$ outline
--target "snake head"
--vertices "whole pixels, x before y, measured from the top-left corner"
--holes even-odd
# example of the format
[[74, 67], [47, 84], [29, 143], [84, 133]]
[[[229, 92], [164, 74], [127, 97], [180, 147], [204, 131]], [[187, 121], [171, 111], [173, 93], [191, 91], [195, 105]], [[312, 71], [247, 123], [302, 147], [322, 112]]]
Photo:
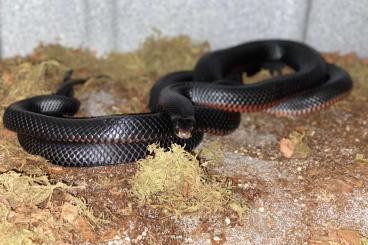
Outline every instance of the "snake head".
[[173, 120], [174, 132], [176, 136], [182, 139], [188, 139], [192, 137], [193, 129], [194, 131], [195, 120], [191, 118], [179, 118]]

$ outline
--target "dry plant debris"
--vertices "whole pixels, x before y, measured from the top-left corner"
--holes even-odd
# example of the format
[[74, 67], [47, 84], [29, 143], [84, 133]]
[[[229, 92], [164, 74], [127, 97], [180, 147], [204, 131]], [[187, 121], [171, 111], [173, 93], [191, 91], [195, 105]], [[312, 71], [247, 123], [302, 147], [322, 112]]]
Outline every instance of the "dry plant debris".
[[[1, 244], [30, 244], [34, 242], [39, 243], [52, 243], [61, 238], [60, 237], [57, 229], [63, 229], [70, 231], [71, 227], [64, 223], [64, 219], [74, 226], [77, 219], [82, 220], [86, 223], [90, 223], [94, 225], [108, 222], [101, 217], [95, 216], [84, 200], [71, 195], [68, 192], [73, 188], [63, 183], [59, 182], [55, 184], [51, 184], [46, 176], [30, 176], [11, 171], [0, 174], [0, 230]], [[60, 206], [55, 206], [51, 200], [56, 190], [61, 194], [66, 195], [66, 202]]]
[[58, 62], [53, 60], [48, 60], [35, 65], [27, 61], [16, 65], [11, 66], [7, 69], [3, 71], [0, 83], [0, 91], [2, 91], [3, 97], [1, 101], [1, 107], [4, 108], [12, 102], [32, 96], [44, 94], [48, 94], [53, 91], [60, 82], [66, 71], [66, 67], [62, 65]]

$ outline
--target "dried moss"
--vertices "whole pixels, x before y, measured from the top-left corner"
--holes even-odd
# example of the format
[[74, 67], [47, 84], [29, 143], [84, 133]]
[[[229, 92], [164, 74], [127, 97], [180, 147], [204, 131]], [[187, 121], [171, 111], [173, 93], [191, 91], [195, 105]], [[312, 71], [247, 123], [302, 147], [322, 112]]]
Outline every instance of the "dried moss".
[[361, 240], [361, 245], [368, 245], [368, 237], [363, 237]]
[[[40, 232], [40, 227], [31, 225], [32, 221], [31, 216], [24, 211], [25, 210], [31, 211], [32, 210], [36, 213], [41, 210], [35, 207], [45, 202], [49, 203], [52, 194], [55, 189], [65, 189], [69, 188], [65, 184], [59, 183], [53, 185], [48, 182], [46, 176], [38, 177], [32, 177], [23, 175], [12, 171], [0, 175], [0, 198], [2, 202], [0, 204], [0, 217], [1, 221], [0, 226], [0, 237], [2, 237], [2, 244], [30, 244], [34, 241], [40, 241], [48, 243], [56, 240], [51, 232], [48, 233]], [[41, 215], [45, 218], [45, 215]]]
[[[0, 174], [0, 237], [2, 238], [0, 244], [32, 244], [33, 242], [46, 243], [53, 243], [60, 237], [55, 229], [64, 227], [64, 224], [57, 214], [59, 209], [52, 204], [51, 199], [55, 190], [59, 190], [66, 193], [73, 188], [63, 183], [59, 182], [55, 184], [51, 184], [46, 176], [30, 176], [12, 171]], [[96, 217], [91, 209], [87, 205], [85, 200], [68, 194], [71, 203], [77, 207], [80, 215], [85, 217], [94, 224], [99, 224], [108, 222], [101, 217]]]
[[202, 166], [211, 167], [222, 166], [224, 163], [225, 158], [224, 151], [224, 147], [220, 140], [215, 140], [211, 142], [208, 145], [203, 147], [199, 150], [198, 154], [203, 161]]
[[15, 244], [13, 245], [20, 244], [32, 244], [36, 241], [46, 243], [52, 243], [56, 241], [52, 235], [44, 234], [36, 231], [37, 229], [32, 230], [24, 228], [18, 227], [13, 223], [7, 221], [7, 217], [8, 217], [10, 213], [10, 209], [5, 206], [4, 204], [0, 203], [0, 235], [1, 239], [0, 244]]
[[49, 202], [52, 195], [55, 189], [62, 189], [66, 190], [70, 188], [64, 184], [59, 182], [54, 185], [50, 184], [46, 176], [34, 177], [24, 175], [12, 171], [5, 173], [0, 175], [0, 196], [5, 197], [12, 207], [16, 207], [25, 205], [34, 206], [38, 205], [45, 201]]
[[139, 170], [134, 177], [132, 181], [132, 193], [137, 199], [140, 205], [147, 204], [155, 206], [173, 213], [178, 216], [185, 214], [197, 212], [201, 214], [215, 213], [222, 212], [228, 209], [234, 209], [241, 215], [245, 209], [242, 205], [234, 200], [231, 183], [226, 180], [215, 179], [208, 175], [201, 166], [196, 156], [187, 152], [181, 147], [175, 144], [168, 152], [156, 146], [151, 146], [150, 151], [155, 156], [150, 156], [145, 159], [138, 162], [139, 166]]
[[294, 147], [294, 151], [293, 156], [297, 158], [306, 158], [310, 155], [310, 151], [311, 151], [307, 144], [305, 142], [305, 132], [292, 131], [294, 132], [290, 133], [289, 137], [295, 148]]
[[93, 210], [87, 204], [87, 202], [84, 198], [80, 197], [70, 196], [70, 203], [71, 203], [77, 207], [78, 211], [79, 214], [86, 217], [92, 224], [97, 225], [107, 224], [111, 222], [105, 218], [103, 214], [103, 213], [99, 216], [98, 217], [95, 215]]
[[357, 153], [355, 157], [355, 161], [357, 162], [364, 163], [368, 163], [368, 158], [363, 155], [365, 154]]
[[61, 81], [66, 71], [66, 67], [53, 60], [49, 60], [36, 65], [26, 62], [14, 66], [10, 66], [8, 70], [2, 73], [0, 84], [0, 88], [4, 91], [2, 100], [1, 101], [1, 108], [0, 112], [3, 112], [4, 108], [14, 101], [37, 95], [45, 94], [49, 94], [55, 90], [57, 86]]

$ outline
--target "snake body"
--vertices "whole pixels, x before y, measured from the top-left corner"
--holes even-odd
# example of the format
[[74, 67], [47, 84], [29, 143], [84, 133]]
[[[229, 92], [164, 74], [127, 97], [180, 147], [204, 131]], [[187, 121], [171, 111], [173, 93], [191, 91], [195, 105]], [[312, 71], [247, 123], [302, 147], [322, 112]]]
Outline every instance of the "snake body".
[[[147, 153], [147, 146], [152, 143], [156, 143], [163, 147], [168, 147], [173, 143], [183, 145], [186, 150], [193, 150], [201, 141], [204, 133], [223, 135], [233, 132], [240, 124], [240, 112], [264, 110], [278, 114], [299, 114], [319, 109], [338, 99], [352, 89], [352, 82], [348, 73], [336, 66], [325, 62], [317, 51], [307, 45], [292, 41], [280, 40], [268, 40], [251, 42], [230, 48], [211, 52], [200, 58], [193, 71], [174, 72], [163, 77], [151, 88], [149, 104], [150, 113], [132, 114], [79, 118], [73, 116], [78, 110], [80, 103], [73, 95], [73, 86], [85, 81], [66, 79], [55, 94], [37, 96], [18, 101], [6, 108], [3, 118], [4, 127], [17, 132], [20, 145], [29, 153], [40, 155], [54, 163], [65, 166], [93, 166], [132, 162], [144, 157]], [[276, 76], [253, 84], [243, 84], [240, 77], [243, 72], [251, 76], [263, 68], [279, 71], [285, 64], [295, 70], [292, 74]]]

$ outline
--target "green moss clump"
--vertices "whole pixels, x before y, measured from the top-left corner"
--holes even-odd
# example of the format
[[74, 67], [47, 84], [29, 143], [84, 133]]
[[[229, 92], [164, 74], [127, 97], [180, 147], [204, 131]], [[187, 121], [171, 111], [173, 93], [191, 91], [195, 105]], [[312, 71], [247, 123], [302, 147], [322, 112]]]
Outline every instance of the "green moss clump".
[[138, 162], [139, 166], [139, 170], [134, 177], [132, 181], [132, 193], [137, 199], [140, 205], [148, 204], [170, 212], [180, 217], [184, 214], [195, 213], [205, 214], [221, 212], [231, 208], [241, 216], [245, 208], [242, 204], [235, 201], [230, 183], [225, 179], [221, 180], [213, 178], [207, 174], [200, 164], [196, 156], [187, 152], [181, 147], [177, 145], [173, 145], [169, 152], [154, 145], [149, 147], [152, 155]]

